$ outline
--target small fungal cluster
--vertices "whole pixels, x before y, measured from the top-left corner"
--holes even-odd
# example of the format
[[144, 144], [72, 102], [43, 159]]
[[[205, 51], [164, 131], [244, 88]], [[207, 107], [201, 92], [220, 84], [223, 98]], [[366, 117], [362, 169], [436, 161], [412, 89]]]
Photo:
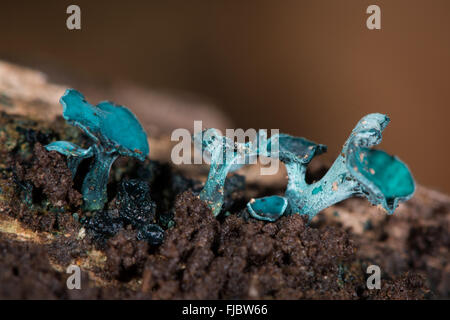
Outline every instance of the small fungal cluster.
[[[260, 156], [276, 158], [285, 164], [288, 175], [288, 184], [283, 196], [275, 195], [251, 200], [247, 205], [248, 212], [254, 218], [267, 221], [274, 221], [284, 215], [295, 214], [307, 215], [310, 219], [324, 209], [345, 199], [355, 196], [365, 196], [372, 204], [381, 206], [391, 215], [400, 202], [408, 200], [414, 193], [415, 183], [407, 166], [396, 157], [372, 148], [381, 142], [383, 131], [389, 122], [389, 118], [382, 114], [369, 114], [360, 120], [343, 146], [342, 151], [326, 174], [318, 181], [310, 184], [306, 182], [305, 176], [308, 164], [316, 156], [326, 152], [327, 147], [300, 137], [296, 137], [285, 134], [277, 134], [260, 141], [237, 143], [222, 135], [215, 129], [208, 129], [192, 137], [201, 146], [204, 156], [210, 164], [210, 168], [207, 180], [199, 194], [200, 199], [206, 202], [214, 216], [218, 216], [223, 209], [225, 184], [227, 175]], [[114, 161], [120, 156], [134, 157], [142, 161], [149, 155], [149, 147], [146, 134], [136, 117], [127, 108], [108, 102], [102, 102], [95, 106], [88, 103], [80, 92], [69, 88], [60, 100], [63, 107], [63, 117], [68, 123], [81, 129], [93, 143], [86, 149], [67, 141], [56, 141], [45, 146], [48, 151], [56, 151], [66, 156], [68, 166], [74, 179], [81, 164], [85, 159], [89, 159], [89, 169], [82, 182], [81, 191], [83, 199], [83, 209], [87, 211], [102, 211], [107, 201], [107, 186], [110, 169]], [[143, 233], [163, 232], [155, 226], [146, 227], [147, 220], [140, 221], [138, 214], [132, 222], [137, 225]]]
[[[279, 134], [272, 136], [262, 148], [258, 144], [257, 155], [277, 158], [285, 164], [288, 175], [288, 183], [284, 196], [271, 196], [258, 199], [253, 199], [246, 205], [251, 216], [258, 219], [268, 221], [275, 221], [284, 214], [297, 214], [306, 215], [311, 218], [324, 209], [338, 202], [354, 196], [365, 196], [372, 204], [381, 206], [391, 215], [401, 201], [405, 201], [412, 197], [415, 189], [415, 184], [409, 169], [401, 160], [382, 151], [370, 148], [381, 143], [383, 131], [389, 122], [389, 118], [385, 115], [374, 113], [366, 116], [361, 119], [353, 130], [343, 147], [342, 151], [324, 177], [317, 182], [308, 185], [305, 178], [307, 166], [314, 157], [326, 151], [327, 147], [300, 137], [295, 137], [285, 134]], [[206, 201], [215, 215], [219, 214], [223, 196], [219, 191], [223, 189], [224, 178], [237, 159], [254, 156], [249, 150], [255, 150], [243, 144], [239, 150], [245, 151], [236, 152], [236, 156], [225, 160], [225, 164], [219, 165], [212, 161], [208, 179], [200, 195], [201, 199]], [[209, 143], [209, 139], [204, 139], [204, 143], [212, 154], [217, 154], [235, 145], [224, 137], [215, 137], [215, 141], [220, 141], [222, 145]]]

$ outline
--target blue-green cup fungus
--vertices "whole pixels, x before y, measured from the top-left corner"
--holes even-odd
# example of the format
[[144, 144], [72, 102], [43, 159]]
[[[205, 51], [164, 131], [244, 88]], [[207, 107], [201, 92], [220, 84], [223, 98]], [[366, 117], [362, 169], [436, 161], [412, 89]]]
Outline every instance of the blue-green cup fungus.
[[81, 93], [73, 89], [68, 89], [59, 101], [63, 107], [63, 117], [70, 124], [78, 127], [86, 133], [93, 143], [88, 149], [84, 149], [72, 143], [65, 141], [57, 141], [47, 145], [45, 149], [56, 151], [67, 156], [68, 166], [74, 177], [82, 160], [93, 157], [89, 170], [84, 179], [82, 185], [83, 205], [84, 209], [89, 211], [102, 210], [107, 200], [107, 186], [110, 169], [114, 161], [120, 156], [134, 157], [142, 161], [149, 155], [149, 147], [146, 134], [141, 125], [132, 112], [124, 106], [116, 105], [110, 102], [102, 102], [95, 106], [89, 104]]
[[274, 195], [256, 199], [252, 199], [251, 201], [247, 203], [247, 209], [251, 216], [257, 219], [267, 221], [274, 221], [283, 215], [288, 205], [288, 201], [286, 197], [278, 196]]
[[[320, 181], [310, 184], [306, 183], [305, 176], [307, 165], [313, 157], [325, 151], [326, 147], [309, 141], [303, 138], [297, 138], [281, 134], [268, 140], [267, 156], [277, 156], [285, 163], [288, 174], [288, 184], [285, 194], [288, 204], [284, 214], [292, 214], [296, 213], [313, 217], [322, 210], [338, 202], [354, 196], [365, 196], [372, 204], [381, 206], [391, 215], [401, 201], [405, 201], [412, 197], [415, 189], [415, 184], [409, 169], [401, 160], [380, 150], [370, 149], [381, 142], [382, 132], [390, 121], [386, 115], [378, 114], [369, 114], [360, 120], [345, 143], [341, 153], [326, 174]], [[269, 202], [266, 210], [261, 204], [256, 215], [251, 209], [250, 214], [256, 218], [273, 221], [280, 217], [272, 214], [273, 208]], [[279, 148], [279, 153], [270, 153], [270, 144], [278, 138]], [[263, 212], [270, 213], [266, 216]]]
[[360, 195], [366, 196], [371, 203], [375, 205], [379, 205], [387, 211], [387, 213], [392, 214], [398, 206], [398, 204], [411, 198], [415, 190], [415, 182], [409, 169], [405, 163], [395, 156], [392, 156], [381, 150], [369, 148], [380, 143], [382, 138], [381, 133], [388, 124], [390, 120], [386, 115], [378, 114], [370, 114], [359, 121], [343, 148], [346, 156], [346, 166], [348, 171], [352, 178], [358, 182], [358, 188]]
[[204, 186], [199, 195], [200, 199], [206, 202], [211, 209], [215, 217], [220, 214], [224, 200], [224, 187], [227, 174], [234, 171], [251, 162], [251, 160], [257, 156], [257, 152], [256, 147], [252, 141], [245, 143], [238, 143], [225, 136], [222, 136], [218, 130], [213, 129], [207, 129], [193, 136], [195, 146], [202, 151], [203, 158], [210, 164], [210, 168], [208, 176]]

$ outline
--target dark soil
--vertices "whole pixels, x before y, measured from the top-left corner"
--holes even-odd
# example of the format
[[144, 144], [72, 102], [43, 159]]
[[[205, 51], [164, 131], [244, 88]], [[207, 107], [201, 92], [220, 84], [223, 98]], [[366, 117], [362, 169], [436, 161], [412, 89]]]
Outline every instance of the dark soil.
[[67, 167], [66, 162], [63, 156], [54, 151], [48, 153], [40, 143], [36, 143], [34, 147], [34, 158], [32, 166], [27, 172], [25, 176], [19, 175], [20, 179], [29, 181], [50, 200], [51, 204], [56, 207], [71, 206], [80, 206], [82, 202], [82, 195], [74, 189], [74, 184], [70, 170]]
[[215, 219], [202, 201], [189, 193], [184, 193], [177, 199], [175, 219], [176, 227], [167, 232], [165, 241], [156, 254], [149, 257], [144, 275], [143, 291], [150, 293], [153, 298], [213, 299], [272, 298], [286, 299], [309, 298], [357, 298], [357, 288], [343, 280], [338, 269], [348, 262], [354, 251], [354, 247], [346, 234], [332, 228], [321, 231], [307, 227], [304, 219], [297, 215], [284, 218], [277, 222], [269, 224], [253, 220], [247, 221], [235, 215], [229, 216], [221, 223]]
[[148, 251], [148, 244], [144, 241], [136, 241], [136, 232], [131, 230], [122, 230], [108, 241], [108, 245], [106, 250], [107, 262], [107, 268], [109, 275], [122, 281], [127, 281], [133, 278], [136, 274], [141, 274], [147, 259]]
[[313, 299], [351, 299], [384, 298], [419, 299], [424, 298], [423, 282], [420, 276], [406, 274], [387, 283], [382, 290], [376, 292], [365, 289], [365, 280], [362, 265], [355, 254], [356, 247], [346, 232], [333, 227], [318, 229], [307, 226], [307, 221], [299, 215], [284, 217], [275, 223], [267, 223], [251, 219], [247, 221], [237, 215], [231, 215], [220, 221], [213, 218], [210, 211], [203, 202], [191, 193], [186, 192], [177, 199], [175, 217], [176, 227], [167, 232], [164, 243], [156, 253], [149, 256], [143, 276], [142, 297], [149, 297], [155, 299]]
[[[348, 221], [339, 218], [339, 211], [350, 211], [359, 216], [371, 209], [364, 200], [351, 200], [337, 206], [333, 215], [322, 213], [310, 223], [298, 215], [283, 217], [273, 224], [250, 218], [245, 208], [248, 188], [255, 188], [256, 193], [264, 193], [255, 186], [246, 186], [244, 176], [233, 175], [226, 181], [224, 211], [217, 220], [197, 195], [200, 184], [181, 175], [168, 165], [148, 160], [144, 162], [121, 158], [113, 166], [108, 187], [109, 202], [102, 212], [85, 212], [81, 211], [80, 176], [73, 180], [64, 158], [55, 152], [47, 152], [42, 145], [58, 139], [71, 141], [84, 146], [86, 139], [61, 120], [51, 123], [34, 122], [29, 119], [2, 114], [0, 118], [0, 284], [0, 298], [83, 298], [196, 299], [416, 299], [449, 297], [449, 227], [450, 203], [446, 200], [438, 204], [421, 195], [409, 201], [403, 215], [390, 217], [384, 215], [375, 221], [366, 220], [364, 232], [359, 233], [348, 227]], [[67, 290], [65, 269], [72, 264], [79, 265], [83, 272], [82, 290]], [[369, 290], [366, 286], [366, 267], [372, 264], [380, 265], [382, 272], [382, 290]], [[316, 172], [309, 172], [310, 180], [322, 174], [322, 167]]]
[[45, 248], [32, 244], [13, 241], [0, 236], [0, 250], [1, 254], [0, 265], [0, 297], [12, 299], [54, 299], [64, 296], [65, 288], [64, 274], [58, 272], [52, 268], [49, 262]]

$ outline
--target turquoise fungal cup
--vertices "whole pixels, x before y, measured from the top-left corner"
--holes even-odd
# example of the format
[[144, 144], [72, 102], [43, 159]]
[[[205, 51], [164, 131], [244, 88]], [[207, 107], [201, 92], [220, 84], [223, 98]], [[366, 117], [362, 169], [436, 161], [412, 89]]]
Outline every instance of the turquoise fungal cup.
[[279, 196], [274, 195], [256, 199], [252, 199], [251, 201], [247, 203], [247, 209], [251, 216], [257, 219], [267, 221], [274, 221], [283, 215], [288, 205], [288, 201], [285, 197]]
[[69, 124], [79, 127], [94, 142], [88, 149], [84, 149], [70, 142], [64, 141], [56, 141], [46, 146], [46, 150], [59, 152], [67, 157], [68, 166], [74, 177], [82, 160], [88, 158], [93, 158], [88, 172], [83, 181], [81, 192], [83, 196], [83, 208], [89, 211], [102, 210], [107, 200], [107, 186], [110, 169], [114, 161], [120, 156], [134, 157], [142, 161], [149, 155], [149, 147], [146, 134], [138, 120], [130, 110], [125, 107], [116, 105], [110, 102], [102, 102], [95, 106], [89, 104], [81, 93], [73, 89], [68, 89], [59, 101], [63, 107], [63, 117]]

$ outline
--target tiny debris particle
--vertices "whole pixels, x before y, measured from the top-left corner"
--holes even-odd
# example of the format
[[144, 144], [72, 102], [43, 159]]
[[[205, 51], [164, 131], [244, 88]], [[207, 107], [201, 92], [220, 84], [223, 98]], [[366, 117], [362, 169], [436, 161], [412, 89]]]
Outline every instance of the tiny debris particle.
[[82, 227], [79, 231], [78, 235], [77, 236], [77, 240], [80, 240], [84, 239], [85, 235], [86, 235], [86, 231], [84, 227]]
[[361, 152], [359, 155], [361, 163], [364, 159], [365, 154]]
[[339, 190], [338, 189], [338, 183], [337, 182], [333, 182], [332, 186], [332, 190], [335, 191]]
[[384, 212], [388, 212], [387, 211], [381, 204], [379, 204], [375, 206], [377, 207], [376, 208]]

